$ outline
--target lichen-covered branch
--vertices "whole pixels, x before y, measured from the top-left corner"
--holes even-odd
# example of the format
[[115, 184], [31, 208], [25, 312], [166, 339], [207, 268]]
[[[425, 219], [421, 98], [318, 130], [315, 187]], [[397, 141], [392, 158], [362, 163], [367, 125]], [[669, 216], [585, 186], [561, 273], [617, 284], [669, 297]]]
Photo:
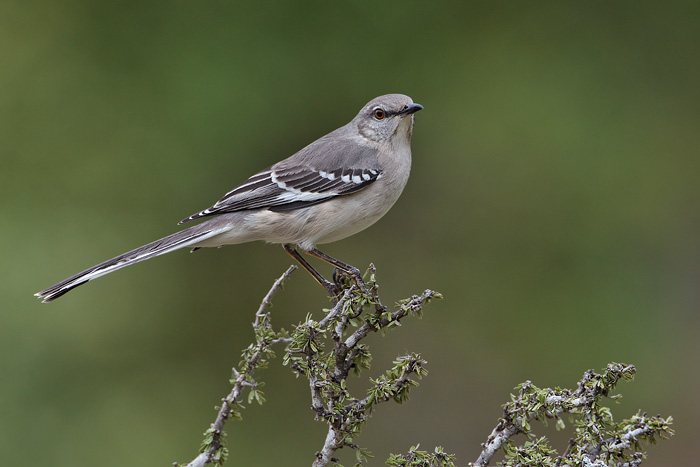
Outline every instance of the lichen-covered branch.
[[267, 362], [274, 354], [271, 349], [272, 344], [288, 343], [289, 339], [279, 333], [275, 333], [271, 326], [268, 309], [271, 304], [272, 297], [282, 287], [283, 283], [297, 267], [291, 266], [283, 275], [276, 280], [262, 301], [255, 315], [253, 326], [255, 337], [255, 342], [242, 352], [243, 359], [239, 365], [240, 370], [233, 368], [234, 377], [231, 381], [233, 387], [230, 393], [222, 399], [222, 405], [215, 420], [204, 434], [205, 438], [200, 449], [200, 454], [185, 467], [202, 467], [209, 464], [220, 467], [226, 460], [228, 453], [225, 442], [224, 424], [231, 418], [240, 419], [239, 406], [244, 389], [249, 389], [249, 401], [255, 400], [261, 403], [265, 400], [252, 377], [255, 370]]
[[[517, 387], [518, 396], [511, 396], [511, 401], [504, 406], [504, 414], [482, 447], [482, 452], [472, 466], [479, 467], [486, 466], [500, 449], [504, 449], [506, 456], [503, 466], [536, 465], [558, 467], [578, 465], [607, 466], [639, 465], [645, 456], [640, 451], [639, 440], [654, 442], [657, 437], [664, 439], [673, 434], [671, 416], [665, 419], [659, 416], [649, 417], [645, 414], [638, 414], [619, 423], [614, 423], [611, 410], [601, 403], [603, 398], [616, 399], [620, 396], [609, 395], [621, 379], [632, 381], [636, 368], [632, 365], [610, 363], [601, 375], [591, 370], [586, 371], [574, 391], [566, 389], [540, 389], [528, 381]], [[530, 422], [537, 421], [546, 423], [548, 419], [554, 419], [558, 430], [566, 427], [560, 416], [570, 414], [574, 420], [574, 435], [562, 456], [549, 446], [546, 438], [535, 439]], [[524, 434], [528, 440], [521, 446], [516, 446], [511, 439], [516, 434]]]
[[316, 419], [328, 423], [326, 438], [313, 463], [313, 467], [322, 467], [338, 461], [333, 456], [342, 447], [351, 447], [357, 451], [360, 461], [369, 454], [353, 443], [353, 437], [357, 435], [375, 405], [392, 399], [400, 403], [407, 400], [409, 390], [428, 372], [424, 369], [425, 362], [418, 353], [401, 356], [394, 361], [394, 366], [381, 377], [371, 381], [372, 386], [363, 397], [355, 397], [347, 390], [346, 381], [351, 374], [359, 375], [362, 369], [369, 368], [371, 357], [368, 347], [361, 342], [370, 334], [379, 331], [383, 332], [398, 325], [403, 318], [410, 315], [420, 316], [423, 306], [433, 298], [440, 298], [439, 293], [429, 290], [399, 303], [394, 312], [387, 309], [379, 299], [374, 267], [370, 266], [366, 291], [351, 283], [345, 284], [342, 296], [321, 321], [314, 321], [310, 316], [295, 329], [285, 360], [297, 373], [306, 377], [309, 382], [312, 408], [316, 414]]
[[[337, 452], [345, 447], [355, 451], [359, 467], [372, 455], [354, 441], [378, 404], [392, 400], [401, 404], [408, 399], [409, 392], [427, 372], [425, 360], [417, 352], [398, 356], [384, 374], [370, 381], [369, 389], [360, 394], [351, 394], [346, 381], [351, 376], [358, 376], [372, 364], [372, 358], [366, 339], [378, 331], [383, 334], [399, 327], [402, 319], [412, 316], [420, 317], [424, 306], [433, 298], [442, 297], [431, 289], [398, 303], [394, 309], [384, 306], [379, 298], [374, 268], [371, 264], [362, 288], [356, 279], [340, 284], [341, 294], [318, 322], [309, 313], [290, 335], [272, 330], [268, 309], [273, 296], [295, 268], [291, 267], [274, 283], [257, 310], [253, 325], [255, 340], [242, 354], [242, 360], [233, 371], [231, 392], [224, 398], [215, 420], [206, 432], [199, 455], [185, 467], [222, 466], [228, 454], [223, 427], [230, 418], [240, 418], [240, 403], [247, 390], [247, 401], [265, 402], [259, 384], [252, 374], [275, 356], [271, 346], [285, 344], [283, 363], [308, 381], [312, 409], [316, 420], [328, 425], [325, 440], [312, 461], [314, 467], [340, 466]], [[471, 466], [486, 467], [501, 450], [506, 456], [499, 464], [504, 467], [536, 466], [541, 467], [638, 467], [646, 457], [640, 443], [665, 439], [673, 434], [671, 417], [651, 416], [641, 412], [626, 420], [614, 422], [611, 410], [603, 403], [607, 399], [618, 399], [620, 395], [610, 395], [620, 380], [632, 381], [636, 368], [632, 365], [612, 363], [600, 374], [587, 370], [574, 389], [540, 389], [528, 380], [516, 388], [516, 393], [504, 407], [503, 414], [483, 445], [481, 454]], [[397, 467], [454, 467], [454, 456], [437, 447], [432, 452], [420, 450], [417, 444], [405, 454], [392, 454], [386, 464]], [[564, 415], [572, 420], [573, 434], [562, 454], [550, 446], [546, 437], [536, 437], [531, 425], [535, 422], [546, 423], [553, 419], [558, 430], [565, 428]], [[520, 445], [515, 440], [517, 435], [523, 435]]]

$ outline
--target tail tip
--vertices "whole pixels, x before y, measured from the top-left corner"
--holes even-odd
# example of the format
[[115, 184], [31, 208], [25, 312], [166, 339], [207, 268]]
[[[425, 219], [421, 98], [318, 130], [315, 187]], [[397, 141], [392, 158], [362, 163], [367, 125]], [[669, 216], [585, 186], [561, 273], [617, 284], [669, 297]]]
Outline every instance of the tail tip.
[[33, 295], [42, 301], [40, 302], [42, 303], [48, 303], [53, 300], [52, 299], [51, 295], [45, 292], [38, 292]]

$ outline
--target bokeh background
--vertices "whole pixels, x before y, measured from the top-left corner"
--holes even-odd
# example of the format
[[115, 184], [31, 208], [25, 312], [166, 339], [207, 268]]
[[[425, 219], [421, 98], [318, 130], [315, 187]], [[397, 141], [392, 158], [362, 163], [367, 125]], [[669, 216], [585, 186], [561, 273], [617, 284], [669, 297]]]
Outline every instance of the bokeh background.
[[[371, 97], [390, 92], [407, 93], [426, 108], [415, 116], [413, 175], [400, 201], [378, 225], [324, 250], [359, 267], [375, 262], [386, 304], [433, 287], [446, 296], [385, 339], [372, 335], [376, 377], [400, 352], [422, 351], [431, 372], [405, 406], [381, 405], [357, 442], [375, 453], [379, 466], [389, 453], [442, 445], [464, 465], [474, 460], [514, 386], [528, 378], [540, 386], [573, 386], [583, 372], [615, 360], [637, 365], [636, 382], [619, 385], [624, 397], [612, 410], [619, 420], [641, 410], [674, 416], [677, 436], [649, 449], [648, 466], [697, 464], [700, 271], [700, 58], [697, 2], [333, 2], [5, 1], [0, 4], [0, 201], [3, 279], [0, 283], [0, 455], [5, 465], [164, 465], [193, 458], [220, 398], [228, 392], [230, 370], [251, 338], [250, 321], [260, 299], [291, 262], [279, 246], [253, 244], [167, 255], [92, 282], [50, 305], [41, 305], [31, 294], [79, 270], [174, 231], [178, 220], [210, 205], [241, 180], [348, 121]], [[258, 377], [266, 383], [267, 404], [246, 409], [243, 422], [229, 424], [230, 465], [309, 465], [324, 439], [324, 427], [313, 421], [307, 387], [277, 360]], [[297, 272], [275, 300], [273, 323], [287, 328], [327, 304], [323, 292], [307, 275]], [[341, 460], [352, 466], [354, 453], [342, 452]]]

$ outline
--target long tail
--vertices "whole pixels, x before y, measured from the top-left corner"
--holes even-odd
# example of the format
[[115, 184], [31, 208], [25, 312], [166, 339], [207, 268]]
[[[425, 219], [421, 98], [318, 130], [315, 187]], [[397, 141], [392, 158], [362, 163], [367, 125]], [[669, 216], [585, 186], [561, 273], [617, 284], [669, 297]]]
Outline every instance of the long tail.
[[60, 297], [74, 288], [89, 281], [127, 266], [182, 248], [192, 246], [201, 241], [219, 234], [221, 230], [203, 223], [184, 230], [158, 240], [123, 254], [94, 266], [64, 280], [42, 291], [34, 294], [46, 303]]

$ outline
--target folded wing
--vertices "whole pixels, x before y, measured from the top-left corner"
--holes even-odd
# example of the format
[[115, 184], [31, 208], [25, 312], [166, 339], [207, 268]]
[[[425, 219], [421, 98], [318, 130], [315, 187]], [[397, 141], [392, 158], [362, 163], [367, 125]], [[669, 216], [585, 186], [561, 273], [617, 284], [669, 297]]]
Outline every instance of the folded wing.
[[256, 174], [229, 192], [211, 207], [184, 219], [179, 223], [183, 223], [202, 217], [244, 210], [259, 209], [269, 209], [273, 211], [288, 211], [302, 208], [321, 203], [337, 196], [345, 195], [360, 190], [381, 177], [381, 171], [377, 169], [342, 167], [327, 171], [303, 166], [288, 166], [276, 168], [274, 166]]

